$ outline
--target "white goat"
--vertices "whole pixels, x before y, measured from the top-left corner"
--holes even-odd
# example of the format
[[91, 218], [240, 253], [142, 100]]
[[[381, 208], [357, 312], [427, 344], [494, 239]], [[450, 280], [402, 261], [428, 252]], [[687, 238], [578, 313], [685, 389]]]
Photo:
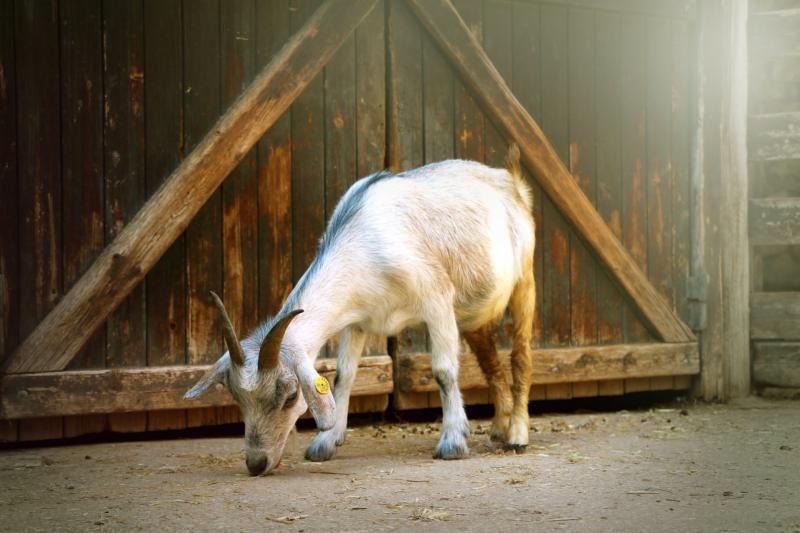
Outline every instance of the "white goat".
[[[321, 431], [306, 451], [308, 460], [329, 460], [345, 439], [349, 396], [367, 334], [392, 335], [409, 325], [426, 323], [431, 340], [433, 373], [440, 388], [443, 410], [442, 432], [434, 456], [445, 460], [466, 456], [469, 428], [458, 384], [460, 330], [478, 358], [491, 388], [495, 411], [491, 437], [519, 450], [528, 443], [528, 398], [531, 368], [530, 348], [535, 302], [533, 263], [535, 239], [530, 190], [520, 173], [518, 148], [511, 146], [506, 169], [491, 168], [475, 162], [449, 160], [398, 174], [383, 172], [361, 179], [347, 191], [333, 214], [314, 261], [295, 287], [279, 313], [239, 343], [221, 301], [213, 295], [222, 317], [228, 351], [185, 396], [194, 399], [219, 382], [224, 383], [241, 408], [245, 424], [246, 465], [254, 476], [278, 466], [289, 433], [298, 417], [309, 407]], [[492, 329], [509, 305], [513, 321], [512, 387], [498, 362]], [[341, 335], [333, 396], [313, 363], [325, 342], [337, 333]]]

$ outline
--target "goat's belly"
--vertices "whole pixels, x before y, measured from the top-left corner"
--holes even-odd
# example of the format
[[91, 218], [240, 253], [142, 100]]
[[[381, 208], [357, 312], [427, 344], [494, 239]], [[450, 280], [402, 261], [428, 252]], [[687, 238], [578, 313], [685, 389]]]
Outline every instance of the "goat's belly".
[[487, 324], [491, 324], [500, 320], [508, 304], [514, 285], [511, 280], [503, 280], [495, 286], [493, 291], [486, 297], [482, 299], [464, 304], [456, 305], [455, 312], [460, 331], [473, 331]]

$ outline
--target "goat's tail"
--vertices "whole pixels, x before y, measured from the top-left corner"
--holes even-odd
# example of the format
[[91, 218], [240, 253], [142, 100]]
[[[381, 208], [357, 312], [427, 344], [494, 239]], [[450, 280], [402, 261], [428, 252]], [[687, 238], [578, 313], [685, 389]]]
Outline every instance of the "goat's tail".
[[513, 178], [517, 193], [530, 211], [533, 206], [533, 199], [532, 190], [522, 174], [520, 162], [520, 151], [518, 145], [512, 141], [509, 147], [506, 157], [506, 168]]

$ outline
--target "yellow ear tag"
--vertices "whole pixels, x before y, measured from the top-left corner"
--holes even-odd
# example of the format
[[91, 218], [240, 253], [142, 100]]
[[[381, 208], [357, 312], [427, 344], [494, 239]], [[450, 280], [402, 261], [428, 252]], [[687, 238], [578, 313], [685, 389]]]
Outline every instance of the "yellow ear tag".
[[328, 394], [330, 391], [330, 385], [328, 381], [324, 376], [318, 375], [315, 379], [315, 385], [316, 391], [320, 394]]

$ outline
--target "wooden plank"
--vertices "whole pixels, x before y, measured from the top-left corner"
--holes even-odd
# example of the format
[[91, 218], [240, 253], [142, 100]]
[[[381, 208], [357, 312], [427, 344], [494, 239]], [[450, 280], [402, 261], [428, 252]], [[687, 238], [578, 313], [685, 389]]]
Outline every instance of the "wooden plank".
[[[597, 198], [596, 202], [597, 210], [616, 238], [622, 240], [622, 225], [621, 220], [622, 202], [621, 117], [621, 55], [620, 44], [621, 23], [619, 15], [599, 12], [596, 17], [594, 73], [595, 77], [596, 147]], [[602, 343], [623, 343], [622, 314], [626, 303], [612, 277], [603, 268], [598, 268], [597, 287], [598, 341]]]
[[721, 138], [721, 201], [720, 231], [722, 244], [721, 249], [721, 281], [723, 293], [723, 326], [725, 331], [723, 342], [726, 398], [744, 397], [750, 394], [751, 376], [751, 363], [749, 286], [748, 203], [749, 184], [748, 175], [747, 119], [748, 101], [747, 83], [748, 79], [747, 61], [748, 15], [746, 2], [728, 4], [727, 22], [728, 50], [726, 61], [726, 82], [723, 100]]
[[[0, 85], [0, 197], [13, 200], [4, 202], [3, 208], [0, 212], [0, 365], [19, 343], [19, 311], [20, 301], [19, 240], [18, 212], [19, 208], [19, 189], [17, 171], [16, 76], [14, 36], [14, 18], [10, 3], [6, 3], [0, 11], [0, 72], [4, 81]], [[17, 421], [0, 421], [0, 442], [13, 442], [17, 440], [18, 430]]]
[[754, 339], [800, 339], [800, 292], [775, 292], [753, 293], [751, 299], [750, 336]]
[[[462, 81], [454, 75], [454, 125], [456, 137], [454, 150], [456, 157], [468, 160], [485, 161], [484, 130], [484, 118], [479, 106]], [[455, 5], [460, 15], [478, 41], [482, 41], [482, 0], [456, 0]], [[519, 34], [515, 30], [514, 35]]]
[[671, 128], [673, 97], [671, 89], [671, 30], [669, 20], [650, 18], [645, 22], [644, 29], [647, 35], [645, 48], [646, 58], [646, 95], [645, 99], [646, 113], [645, 135], [646, 139], [646, 194], [647, 224], [645, 232], [647, 244], [647, 270], [649, 280], [669, 303], [673, 301], [673, 274], [672, 270], [673, 238], [672, 204], [673, 178], [670, 158]]
[[749, 116], [749, 137], [748, 141], [749, 158], [754, 161], [795, 160], [800, 158], [800, 112], [784, 112]]
[[674, 389], [679, 390], [683, 390], [690, 389], [692, 386], [693, 377], [688, 375], [682, 376], [674, 376], [673, 381]]
[[[255, 150], [250, 148], [222, 185], [223, 231], [222, 235], [223, 257], [223, 301], [236, 331], [251, 331], [258, 323], [258, 246], [257, 241], [258, 187]], [[251, 82], [255, 74], [255, 17], [253, 0], [234, 0], [220, 2], [220, 72], [222, 79], [222, 108], [228, 107], [238, 98]]]
[[[389, 102], [387, 142], [389, 168], [393, 171], [407, 170], [420, 166], [424, 163], [424, 114], [423, 105], [422, 30], [404, 2], [391, 2], [387, 4], [387, 18], [389, 70]], [[397, 337], [397, 353], [414, 353], [427, 351], [427, 329], [421, 326], [404, 329]], [[427, 401], [420, 407], [427, 407]]]
[[[385, 14], [384, 3], [380, 2], [355, 31], [356, 62], [355, 83], [355, 116], [356, 170], [352, 180], [383, 170], [386, 166], [386, 57]], [[381, 355], [388, 354], [386, 336], [368, 336], [364, 353], [371, 355]]]
[[[569, 29], [568, 59], [569, 87], [568, 129], [569, 133], [569, 152], [568, 162], [571, 173], [593, 206], [597, 206], [595, 99], [595, 12], [585, 9], [571, 8], [568, 15]], [[569, 261], [570, 289], [571, 343], [575, 345], [596, 344], [598, 339], [597, 267], [585, 242], [571, 231], [570, 256]], [[590, 391], [578, 391], [593, 396]]]
[[640, 392], [646, 392], [651, 390], [651, 382], [649, 378], [633, 378], [624, 380], [624, 388], [625, 394]]
[[[275, 315], [292, 289], [292, 166], [291, 117], [287, 114], [278, 119], [259, 141], [258, 148], [259, 197], [258, 228], [260, 273], [258, 277], [260, 310], [260, 316]], [[256, 5], [257, 30], [256, 35], [256, 61], [260, 68], [273, 59], [290, 37], [290, 0], [260, 1]]]
[[770, 56], [800, 55], [800, 9], [787, 9], [753, 14], [749, 17], [748, 25], [750, 40], [749, 44], [751, 57], [762, 60]]
[[[61, 125], [63, 261], [64, 290], [68, 290], [89, 266], [104, 245], [103, 128], [102, 54], [102, 21], [100, 0], [64, 2], [60, 7]], [[105, 364], [105, 330], [101, 328], [72, 362], [69, 368], [103, 368]]]
[[357, 164], [356, 178], [380, 171], [386, 166], [386, 69], [385, 14], [384, 5], [381, 1], [356, 29], [356, 125]]
[[450, 3], [445, 0], [425, 2], [418, 0], [409, 0], [419, 18], [434, 37], [494, 118], [520, 146], [524, 162], [534, 171], [542, 186], [612, 272], [662, 339], [668, 341], [681, 341], [695, 338], [690, 329], [677, 318], [663, 299], [647, 281], [643, 273], [613, 234], [575, 182], [542, 132], [509, 90], [483, 51]]
[[114, 242], [109, 245], [56, 308], [14, 354], [6, 368], [7, 372], [40, 371], [64, 368], [103, 319], [133, 288], [180, 233], [222, 180], [321, 68], [341, 43], [374, 6], [375, 0], [328, 0], [261, 73], [237, 102], [217, 123], [212, 130], [125, 228]]
[[[103, 157], [105, 185], [105, 240], [110, 243], [126, 228], [146, 200], [145, 163], [143, 5], [106, 1], [102, 5], [104, 56], [103, 89], [104, 93], [104, 153]], [[119, 297], [121, 304], [110, 316], [107, 323], [107, 364], [111, 367], [133, 367], [146, 365], [146, 327], [145, 286], [134, 286], [126, 298]], [[112, 431], [143, 431], [146, 427], [146, 414], [140, 413], [126, 418], [110, 417]], [[95, 262], [73, 286], [69, 294], [78, 290], [97, 263]], [[64, 338], [74, 338], [80, 331], [71, 330]], [[65, 361], [59, 367], [64, 368], [69, 361]], [[95, 320], [87, 331], [93, 329]]]
[[[635, 378], [639, 379], [662, 376], [691, 375], [699, 372], [699, 357], [696, 343], [660, 343], [534, 349], [532, 381], [534, 385], [557, 385], [576, 382]], [[398, 355], [395, 370], [395, 379], [401, 392], [431, 392], [436, 390], [436, 383], [432, 375], [430, 354]], [[462, 353], [460, 361], [459, 384], [463, 390], [488, 387], [474, 354]], [[509, 351], [501, 351], [500, 356], [505, 367], [509, 366]]]
[[621, 395], [625, 393], [624, 386], [624, 380], [603, 380], [598, 382], [598, 396], [612, 396]]
[[[484, 1], [482, 26], [483, 48], [499, 74], [509, 87], [513, 81], [513, 47], [512, 32], [508, 30], [513, 24], [513, 5], [509, 2], [502, 0]], [[505, 168], [505, 159], [508, 152], [508, 143], [504, 137], [501, 129], [491, 122], [484, 122], [484, 162], [489, 166], [501, 168]], [[511, 342], [506, 332], [511, 321], [510, 311], [506, 310], [502, 319], [495, 329], [496, 343], [499, 348], [511, 348]], [[426, 33], [424, 37], [424, 41], [434, 43], [430, 35]]]
[[[513, 22], [512, 65], [513, 81], [512, 88], [520, 103], [534, 120], [540, 120], [542, 95], [540, 61], [541, 63], [540, 26], [540, 6], [514, 2], [512, 16]], [[532, 179], [527, 170], [523, 168], [524, 175], [532, 187], [533, 195], [533, 212], [536, 229], [536, 246], [534, 256], [534, 275], [536, 286], [536, 304], [533, 335], [533, 346], [542, 346], [544, 342], [544, 306], [543, 302], [544, 292], [544, 236], [543, 207], [545, 195], [538, 184]]]
[[[695, 18], [696, 0], [681, 0], [665, 2], [661, 0], [547, 0], [547, 3], [584, 8], [600, 11], [633, 13], [637, 13], [671, 18], [690, 19]], [[526, 4], [532, 0], [525, 0]]]
[[800, 387], [800, 342], [754, 342], [753, 379], [757, 384], [762, 385], [781, 387]]
[[673, 273], [673, 303], [678, 315], [686, 321], [689, 315], [686, 291], [689, 275], [690, 223], [691, 203], [689, 177], [690, 168], [689, 157], [690, 144], [692, 137], [690, 113], [690, 103], [691, 91], [689, 82], [691, 61], [689, 53], [690, 31], [688, 23], [684, 21], [673, 21], [671, 38], [672, 58], [672, 73], [671, 84], [672, 90], [671, 157], [670, 161], [673, 179], [672, 218], [674, 230]]
[[692, 158], [695, 162], [692, 189], [698, 208], [693, 210], [693, 217], [697, 224], [694, 244], [698, 258], [697, 264], [693, 261], [691, 267], [692, 276], [705, 276], [708, 272], [705, 300], [702, 310], [705, 314], [705, 327], [700, 338], [700, 347], [703, 358], [702, 375], [698, 385], [705, 400], [724, 399], [724, 350], [723, 305], [721, 280], [718, 274], [721, 270], [720, 214], [721, 174], [720, 132], [722, 127], [721, 105], [727, 80], [724, 69], [725, 63], [724, 55], [729, 42], [724, 26], [725, 18], [723, 2], [715, 0], [699, 4], [697, 49], [693, 51], [697, 58], [697, 101], [693, 106], [697, 110], [699, 135], [693, 146]]
[[[183, 70], [182, 6], [180, 0], [144, 0], [144, 62], [146, 66], [145, 115], [146, 191], [148, 196], [152, 195], [179, 163], [183, 155]], [[184, 237], [180, 235], [146, 276], [147, 354], [147, 366], [167, 366], [186, 363], [186, 273]], [[186, 428], [186, 410], [167, 411], [148, 413], [148, 431]]]
[[763, 198], [750, 200], [749, 220], [750, 245], [795, 245], [800, 244], [800, 198]]
[[[293, 145], [292, 150], [292, 228], [293, 278], [296, 283], [316, 256], [318, 239], [323, 234], [325, 223], [325, 183], [324, 178], [325, 168], [324, 107], [323, 76], [317, 75], [293, 103], [291, 116]], [[300, 27], [311, 15], [318, 0], [304, 1], [293, 0], [292, 4], [291, 23], [293, 30]]]
[[[209, 364], [192, 366], [148, 367], [129, 369], [82, 370], [45, 373], [4, 375], [0, 387], [2, 394], [1, 419], [11, 419], [40, 416], [104, 413], [118, 413], [212, 406], [234, 406], [234, 401], [221, 384], [198, 400], [183, 400], [183, 394], [210, 369]], [[357, 396], [387, 394], [392, 391], [392, 360], [387, 356], [365, 356], [360, 362], [357, 377], [350, 395]], [[332, 359], [319, 359], [316, 370], [333, 382], [337, 363]]]
[[599, 392], [599, 386], [597, 381], [589, 381], [585, 382], [579, 382], [572, 384], [572, 394], [573, 398], [593, 397], [598, 396]]
[[[646, 125], [646, 89], [647, 85], [646, 60], [646, 47], [645, 18], [628, 14], [621, 16], [621, 61], [622, 67], [621, 92], [622, 104], [621, 108], [622, 208], [621, 214], [623, 242], [638, 266], [646, 275], [648, 266], [647, 231], [647, 193], [648, 183], [645, 175], [647, 162]], [[648, 333], [637, 312], [627, 306], [623, 311], [623, 329], [626, 342], [644, 342], [648, 337]]]
[[[14, 35], [16, 55], [17, 139], [17, 162], [19, 190], [19, 294], [21, 299], [19, 309], [20, 338], [30, 333], [61, 297], [62, 288], [61, 188], [60, 128], [54, 125], [60, 124], [58, 14], [57, 1], [19, 2], [13, 10], [15, 21]], [[58, 417], [51, 420], [24, 421], [19, 424], [19, 438], [27, 440], [41, 440], [59, 438], [63, 435], [62, 419]]]
[[[568, 11], [564, 6], [542, 5], [541, 10], [541, 37], [542, 131], [552, 143], [559, 161], [569, 161], [569, 84], [567, 64], [568, 52]], [[543, 210], [541, 222], [543, 229], [543, 260], [544, 264], [543, 299], [544, 340], [546, 346], [556, 346], [569, 344], [571, 337], [571, 306], [570, 281], [571, 233], [566, 221], [550, 195], [543, 199]], [[570, 175], [568, 179], [580, 190], [577, 184]]]
[[354, 31], [343, 44], [325, 68], [324, 87], [324, 119], [322, 127], [324, 139], [324, 185], [324, 220], [330, 220], [337, 203], [351, 185], [357, 180], [356, 149], [356, 96], [355, 92], [356, 72], [356, 48]]
[[[222, 339], [217, 326], [218, 313], [207, 297], [210, 289], [222, 295], [222, 221], [221, 192], [218, 188], [206, 202], [186, 229], [185, 238], [186, 247], [187, 319], [186, 358], [189, 365], [208, 364], [214, 362], [224, 350]], [[203, 0], [183, 5], [183, 72], [184, 92], [182, 104], [183, 110], [184, 149], [187, 154], [198, 144], [217, 118], [220, 111], [220, 82], [219, 5], [218, 0]], [[220, 407], [187, 410], [187, 427], [194, 427], [221, 423]]]

